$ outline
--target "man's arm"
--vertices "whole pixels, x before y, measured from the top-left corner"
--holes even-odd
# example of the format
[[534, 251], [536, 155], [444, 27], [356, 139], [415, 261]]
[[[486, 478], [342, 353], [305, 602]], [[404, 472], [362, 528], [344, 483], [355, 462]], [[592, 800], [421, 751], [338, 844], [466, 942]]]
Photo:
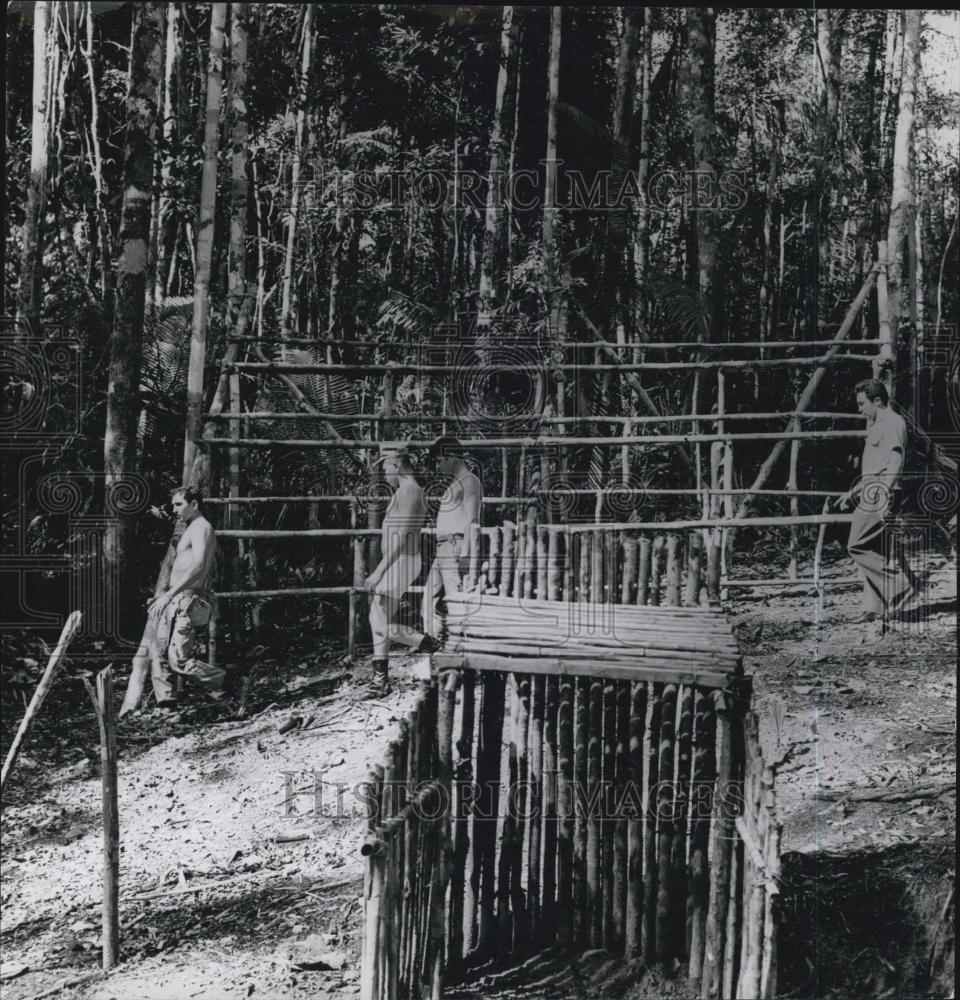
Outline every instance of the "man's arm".
[[471, 554], [472, 538], [472, 525], [481, 523], [482, 492], [479, 482], [474, 476], [464, 482], [464, 495], [462, 503], [464, 520], [466, 526], [464, 542], [461, 552], [461, 560], [468, 558]]
[[397, 529], [388, 533], [381, 560], [375, 570], [369, 574], [365, 581], [365, 589], [372, 591], [381, 581], [389, 568], [398, 558], [407, 546], [410, 535], [415, 535], [415, 542], [419, 544], [419, 533], [424, 521], [424, 507], [417, 492], [411, 491], [402, 493], [398, 498], [395, 513], [395, 519], [400, 522]]
[[169, 589], [154, 599], [149, 608], [151, 613], [162, 610], [177, 595], [200, 584], [204, 579], [216, 550], [216, 538], [212, 526], [205, 521], [202, 525], [198, 525], [191, 539], [191, 546], [189, 552], [189, 561], [184, 569], [178, 570], [177, 577], [171, 577]]

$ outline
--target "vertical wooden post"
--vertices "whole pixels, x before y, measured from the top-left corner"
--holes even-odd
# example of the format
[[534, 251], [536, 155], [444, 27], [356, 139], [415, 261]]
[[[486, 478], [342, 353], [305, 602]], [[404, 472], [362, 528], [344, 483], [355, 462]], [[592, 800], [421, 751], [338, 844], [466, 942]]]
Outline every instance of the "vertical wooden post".
[[119, 953], [119, 879], [120, 849], [117, 783], [117, 757], [112, 669], [108, 667], [97, 674], [94, 700], [100, 731], [103, 830], [102, 968], [107, 972], [117, 964]]
[[651, 554], [651, 567], [648, 598], [649, 605], [660, 605], [660, 589], [662, 570], [662, 558], [665, 545], [665, 539], [663, 535], [657, 535], [654, 539]]
[[533, 678], [529, 729], [530, 755], [529, 786], [529, 835], [528, 840], [526, 914], [529, 928], [525, 940], [534, 943], [538, 928], [541, 883], [540, 870], [542, 845], [543, 777], [543, 731], [545, 708], [545, 675], [539, 674]]
[[515, 533], [515, 525], [508, 520], [503, 523], [502, 549], [499, 592], [503, 596], [510, 596], [513, 592], [514, 539]]
[[[724, 441], [723, 456], [723, 503], [724, 515], [726, 519], [733, 519], [735, 515], [734, 507], [733, 486], [733, 469], [734, 457], [733, 442], [729, 438]], [[732, 554], [728, 540], [732, 537], [728, 529], [724, 528], [721, 533], [721, 574], [727, 574], [730, 569], [728, 562]], [[722, 434], [724, 422], [722, 418], [724, 411], [722, 401], [725, 395], [725, 375], [722, 369], [718, 369], [718, 409], [720, 417], [718, 421], [718, 434]]]
[[[353, 589], [349, 596], [348, 649], [348, 655], [351, 661], [355, 660], [357, 639], [360, 627], [360, 609], [362, 605], [362, 587], [366, 575], [365, 560], [365, 541], [364, 536], [356, 535], [352, 537], [353, 557]], [[357, 501], [353, 500], [350, 505], [350, 524], [352, 529], [356, 530], [358, 517]]]
[[[362, 1000], [378, 1000], [381, 996], [381, 964], [380, 939], [381, 913], [385, 875], [385, 860], [378, 852], [367, 856], [367, 894], [365, 899], [363, 959], [361, 968], [360, 993]], [[382, 768], [374, 767], [368, 779], [368, 828], [372, 828], [379, 818], [382, 789]]]
[[563, 564], [562, 599], [568, 602], [572, 602], [576, 600], [575, 586], [574, 582], [575, 576], [575, 540], [577, 536], [572, 532], [565, 530], [563, 536]]
[[680, 698], [677, 737], [677, 767], [676, 808], [671, 865], [674, 891], [671, 901], [671, 931], [678, 955], [688, 953], [689, 944], [686, 932], [686, 903], [688, 896], [687, 874], [688, 820], [692, 771], [692, 748], [694, 701], [694, 694], [692, 685], [683, 685]]
[[612, 902], [612, 944], [617, 954], [624, 954], [628, 881], [628, 821], [624, 811], [626, 807], [626, 795], [630, 779], [629, 743], [630, 739], [631, 686], [629, 681], [621, 680], [616, 683], [616, 702], [615, 794], [613, 808], [615, 819], [613, 827], [614, 844], [613, 853], [613, 879], [611, 884]]
[[551, 675], [546, 678], [543, 738], [543, 797], [542, 820], [533, 815], [531, 822], [540, 822], [542, 830], [541, 837], [543, 865], [541, 908], [539, 922], [539, 940], [555, 940], [557, 915], [556, 911], [558, 832], [557, 805], [558, 773], [558, 726], [559, 678]]
[[479, 524], [474, 523], [469, 526], [471, 538], [471, 549], [468, 564], [468, 573], [464, 585], [464, 590], [469, 591], [475, 587], [479, 578], [481, 557], [482, 533]]
[[459, 735], [456, 744], [460, 759], [455, 771], [454, 806], [454, 859], [450, 897], [450, 919], [448, 961], [451, 966], [459, 966], [465, 954], [464, 941], [464, 918], [465, 898], [470, 914], [471, 923], [476, 902], [472, 895], [466, 896], [467, 887], [465, 877], [470, 841], [467, 789], [471, 787], [473, 776], [472, 760], [475, 710], [476, 679], [473, 670], [464, 670], [462, 674], [461, 691], [461, 717]]
[[500, 562], [500, 528], [495, 526], [489, 532], [488, 576], [488, 593], [497, 594], [501, 592]]
[[[799, 514], [799, 503], [795, 492], [798, 487], [798, 464], [800, 441], [797, 437], [791, 443], [787, 489], [793, 494], [790, 498], [790, 515], [796, 518]], [[790, 555], [788, 575], [790, 580], [798, 580], [798, 555], [799, 529], [797, 525], [790, 525]], [[790, 428], [791, 432], [799, 432], [801, 428], [801, 417], [797, 416], [791, 421]]]
[[601, 795], [603, 684], [599, 679], [591, 678], [589, 692], [589, 708], [587, 756], [587, 811], [586, 896], [587, 924], [590, 946], [597, 948], [602, 947], [603, 913], [601, 852]]
[[620, 546], [620, 536], [618, 532], [606, 531], [604, 535], [605, 545], [603, 599], [604, 603], [616, 603], [619, 591], [617, 570], [618, 554]]
[[592, 538], [590, 533], [581, 532], [577, 534], [580, 552], [578, 601], [582, 603], [591, 601], [590, 587], [591, 557]]
[[[573, 889], [574, 937], [578, 944], [584, 945], [589, 943], [590, 923], [587, 911], [587, 858], [588, 848], [587, 811], [582, 798], [588, 787], [589, 678], [580, 676], [576, 680], [574, 718], [574, 735], [575, 749], [574, 768], [575, 772], [574, 795], [575, 822], [573, 848], [573, 863], [574, 885]], [[581, 541], [586, 541], [588, 536], [580, 535]]]
[[562, 578], [565, 566], [561, 563], [559, 551], [560, 543], [560, 532], [551, 526], [548, 533], [548, 549], [547, 553], [548, 571], [548, 587], [546, 596], [548, 600], [557, 601], [561, 599], [561, 592]]
[[[431, 1000], [441, 1000], [443, 978], [446, 931], [446, 900], [450, 871], [448, 850], [450, 827], [450, 820], [448, 812], [436, 821], [433, 831], [436, 851], [431, 879], [430, 933]], [[452, 790], [453, 768], [452, 746], [457, 676], [449, 672], [439, 684], [437, 691], [437, 757], [434, 770], [436, 776], [447, 795], [447, 802]], [[389, 946], [392, 953], [394, 944], [391, 939]], [[395, 994], [387, 1000], [397, 1000]]]
[[536, 529], [537, 536], [536, 549], [536, 596], [538, 600], [548, 600], [548, 581], [551, 576], [551, 568], [548, 562], [548, 528], [543, 525], [538, 525]]
[[599, 531], [592, 531], [590, 574], [590, 603], [597, 604], [604, 602], [604, 593], [603, 589], [604, 579], [604, 541], [603, 534]]
[[495, 858], [497, 824], [495, 819], [500, 773], [501, 742], [503, 733], [504, 699], [505, 686], [503, 676], [485, 671], [482, 675], [482, 695], [477, 763], [477, 778], [478, 786], [477, 811], [481, 819], [474, 822], [474, 866], [471, 874], [474, 896], [479, 904], [478, 949], [481, 955], [492, 955], [496, 946], [495, 893], [496, 881]]
[[[397, 997], [397, 966], [395, 948], [395, 930], [392, 919], [395, 902], [393, 858], [395, 837], [389, 840], [384, 856], [384, 882], [381, 900], [381, 923], [379, 935], [381, 994], [385, 999]], [[395, 786], [398, 760], [396, 743], [391, 741], [386, 750], [381, 793], [381, 823], [395, 814]]]
[[673, 890], [671, 864], [671, 854], [674, 825], [673, 780], [674, 760], [674, 746], [677, 700], [677, 684], [666, 684], [663, 689], [660, 740], [659, 767], [659, 786], [657, 800], [658, 822], [658, 888], [656, 914], [656, 954], [659, 961], [663, 964], [673, 957], [674, 950], [670, 924], [671, 900]]
[[524, 598], [530, 600], [533, 596], [535, 577], [535, 563], [538, 552], [537, 541], [536, 509], [532, 506], [528, 512], [525, 536], [523, 566], [523, 582], [522, 593]]
[[637, 576], [637, 556], [638, 544], [636, 538], [624, 538], [623, 542], [624, 554], [620, 594], [620, 604], [632, 604], [635, 583]]
[[637, 811], [637, 815], [631, 815], [627, 823], [627, 889], [624, 956], [629, 959], [640, 955], [643, 902], [643, 776], [644, 758], [643, 749], [647, 702], [645, 682], [634, 682], [631, 697], [629, 725], [629, 780], [632, 788], [631, 805]]
[[722, 991], [720, 995], [725, 998], [731, 996], [738, 977], [737, 959], [739, 955], [739, 943], [741, 910], [743, 859], [743, 842], [737, 837], [732, 845], [727, 916], [723, 964]]
[[699, 530], [691, 530], [687, 536], [687, 574], [684, 592], [683, 605], [689, 607], [695, 607], [699, 605], [700, 590], [702, 539]]
[[679, 549], [680, 545], [680, 536], [672, 532], [667, 535], [667, 560], [666, 583], [666, 596], [665, 603], [670, 606], [680, 606], [681, 600], [681, 578]]
[[658, 878], [656, 833], [658, 806], [659, 756], [663, 693], [663, 682], [653, 682], [650, 692], [651, 711], [648, 735], [647, 787], [644, 805], [644, 906], [641, 931], [641, 949], [644, 962], [649, 966], [656, 958], [656, 911]]
[[691, 797], [692, 819], [690, 861], [690, 890], [688, 906], [688, 922], [690, 926], [690, 954], [688, 976], [692, 986], [698, 990], [702, 975], [708, 898], [707, 854], [712, 800], [712, 790], [715, 777], [715, 725], [712, 696], [699, 687], [695, 693], [694, 713], [693, 790]]
[[722, 964], [725, 948], [730, 871], [730, 854], [734, 831], [734, 821], [730, 798], [732, 763], [731, 721], [723, 692], [717, 691], [712, 694], [716, 717], [717, 791], [713, 803], [713, 832], [710, 856], [710, 878], [709, 899], [706, 924], [701, 997], [719, 997], [722, 988], [723, 974]]
[[[574, 701], [575, 679], [568, 674], [560, 678], [560, 702], [558, 716], [558, 774], [557, 787], [559, 823], [557, 853], [558, 860], [557, 899], [558, 923], [558, 941], [562, 947], [569, 947], [573, 941], [574, 918], [573, 913], [573, 843], [575, 823], [575, 791], [573, 783], [574, 748]], [[573, 536], [567, 535], [567, 541]]]
[[639, 539], [638, 572], [636, 599], [636, 605], [646, 605], [648, 601], [648, 595], [651, 572], [651, 539], [646, 534]]
[[602, 854], [602, 873], [601, 878], [603, 901], [603, 947], [614, 954], [617, 950], [615, 940], [614, 890], [615, 868], [613, 804], [616, 792], [617, 710], [617, 682], [606, 678], [603, 688], [603, 742], [602, 793], [599, 800], [602, 805], [601, 832]]
[[[497, 932], [499, 953], [507, 953], [511, 950], [518, 913], [515, 897], [511, 906], [511, 877], [518, 878], [520, 873], [514, 871], [514, 861], [517, 839], [517, 823], [513, 794], [518, 785], [518, 770], [520, 753], [525, 757], [526, 740], [520, 738], [521, 714], [519, 686], [523, 682], [528, 701], [529, 677], [511, 672], [506, 677], [504, 704], [504, 739], [503, 752], [507, 761], [501, 763], [498, 813], [501, 830], [500, 849], [497, 865]], [[522, 726], [526, 730], [526, 706], [524, 706]], [[518, 886], [514, 883], [514, 894]]]
[[707, 577], [706, 587], [708, 600], [711, 606], [720, 606], [721, 595], [720, 591], [722, 562], [721, 557], [722, 551], [717, 532], [711, 532], [711, 542], [708, 550]]

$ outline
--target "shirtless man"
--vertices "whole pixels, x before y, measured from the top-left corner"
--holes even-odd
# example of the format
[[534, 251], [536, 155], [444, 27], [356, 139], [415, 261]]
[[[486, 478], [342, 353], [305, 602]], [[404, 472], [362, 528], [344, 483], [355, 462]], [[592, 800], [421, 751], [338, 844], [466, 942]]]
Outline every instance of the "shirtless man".
[[461, 590], [461, 577], [466, 571], [471, 553], [471, 526], [480, 522], [483, 495], [481, 482], [470, 470], [463, 458], [463, 450], [459, 441], [451, 437], [443, 437], [434, 442], [429, 453], [431, 460], [435, 462], [440, 473], [450, 479], [447, 488], [441, 499], [436, 526], [437, 551], [424, 588], [422, 611], [424, 632], [437, 639], [437, 603], [442, 593], [455, 594]]
[[213, 700], [223, 699], [224, 670], [194, 658], [198, 629], [207, 625], [215, 607], [215, 596], [208, 588], [217, 548], [215, 530], [197, 508], [202, 496], [193, 487], [181, 487], [171, 493], [173, 512], [186, 526], [178, 544], [167, 590], [149, 603], [148, 614], [157, 618], [157, 649], [160, 655], [154, 658], [152, 673], [153, 689], [159, 708], [170, 709], [176, 707], [176, 692], [173, 675], [183, 676], [197, 682]]

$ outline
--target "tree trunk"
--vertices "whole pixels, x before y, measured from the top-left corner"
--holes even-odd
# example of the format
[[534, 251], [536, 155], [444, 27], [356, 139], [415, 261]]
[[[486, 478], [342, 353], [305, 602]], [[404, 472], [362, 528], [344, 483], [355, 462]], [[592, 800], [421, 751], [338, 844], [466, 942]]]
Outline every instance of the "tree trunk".
[[227, 3], [213, 3], [211, 13], [209, 67], [207, 77], [204, 157], [201, 182], [199, 230], [197, 237], [197, 268], [194, 286], [192, 332], [187, 384], [187, 414], [184, 452], [183, 483], [191, 482], [201, 426], [206, 337], [208, 320], [209, 293], [216, 201], [217, 162], [223, 58]]
[[[644, 7], [643, 39], [642, 43], [641, 110], [641, 125], [639, 159], [637, 180], [640, 193], [637, 224], [635, 270], [640, 286], [644, 289], [648, 257], [649, 204], [647, 188], [650, 162], [650, 96], [652, 77], [653, 8]], [[638, 333], [638, 339], [641, 339], [646, 315], [644, 303], [643, 299], [635, 305], [636, 311], [635, 323]]]
[[228, 277], [228, 295], [231, 311], [231, 319], [235, 319], [246, 288], [246, 246], [248, 206], [247, 142], [248, 132], [246, 103], [247, 81], [247, 28], [248, 4], [244, 2], [233, 2], [230, 12], [230, 89], [231, 127], [231, 218]]
[[547, 287], [547, 303], [549, 319], [549, 333], [551, 337], [557, 336], [560, 304], [556, 235], [557, 153], [557, 105], [559, 90], [559, 78], [562, 24], [562, 6], [555, 5], [550, 8], [550, 42], [548, 72], [546, 161], [543, 225], [544, 268]]
[[705, 178], [702, 188], [697, 181], [698, 198], [695, 202], [695, 224], [697, 243], [698, 287], [700, 307], [704, 320], [704, 340], [714, 340], [718, 338], [720, 317], [716, 301], [715, 275], [719, 249], [720, 213], [703, 199], [718, 195], [718, 162], [714, 91], [714, 66], [716, 31], [716, 20], [713, 8], [689, 7], [687, 11], [688, 45], [681, 78], [692, 133], [693, 167], [696, 178]]
[[281, 336], [286, 339], [292, 336], [293, 290], [293, 269], [301, 191], [300, 179], [301, 165], [305, 139], [306, 119], [305, 102], [313, 45], [313, 4], [306, 4], [304, 8], [303, 37], [300, 78], [297, 92], [296, 135], [291, 167], [291, 189], [290, 210], [287, 222], [286, 245], [282, 285], [281, 314]]
[[117, 294], [116, 311], [111, 333], [104, 447], [106, 511], [110, 519], [105, 541], [106, 571], [122, 596], [132, 592], [125, 584], [129, 571], [133, 524], [123, 513], [121, 498], [126, 490], [121, 480], [134, 474], [137, 467], [137, 428], [140, 405], [139, 394], [155, 144], [156, 98], [160, 67], [164, 4], [146, 3], [134, 6], [133, 14], [124, 162], [123, 198], [120, 231], [121, 252], [117, 272]]
[[[179, 31], [179, 8], [177, 4], [169, 4], [167, 10], [167, 24], [164, 68], [162, 126], [162, 150], [158, 220], [157, 284], [154, 293], [155, 302], [160, 304], [167, 290], [168, 263], [166, 221], [170, 214], [172, 198], [170, 194], [174, 161], [173, 148], [175, 115], [174, 106], [174, 75], [180, 52]], [[176, 254], [177, 228], [175, 226], [170, 254]]]
[[921, 11], [917, 9], [904, 10], [903, 67], [894, 147], [890, 209], [887, 237], [887, 274], [888, 318], [891, 350], [889, 357], [883, 359], [888, 392], [893, 396], [895, 354], [899, 321], [906, 300], [903, 276], [904, 264], [904, 243], [914, 224], [915, 203], [910, 149], [914, 124], [914, 115], [920, 64]]
[[48, 46], [54, 43], [49, 26], [50, 3], [40, 0], [34, 4], [32, 120], [30, 173], [27, 193], [21, 253], [21, 267], [17, 301], [17, 328], [19, 337], [26, 333], [25, 326], [35, 336], [40, 334], [41, 306], [42, 226], [48, 153], [47, 110], [49, 101]]
[[513, 120], [512, 97], [515, 90], [514, 78], [517, 71], [517, 59], [519, 23], [514, 6], [503, 6], [500, 62], [497, 85], [493, 127], [490, 140], [490, 147], [487, 196], [479, 282], [479, 324], [489, 324], [490, 313], [500, 298], [503, 266], [502, 253], [504, 245], [503, 233], [504, 207], [504, 166], [506, 162], [509, 127]]

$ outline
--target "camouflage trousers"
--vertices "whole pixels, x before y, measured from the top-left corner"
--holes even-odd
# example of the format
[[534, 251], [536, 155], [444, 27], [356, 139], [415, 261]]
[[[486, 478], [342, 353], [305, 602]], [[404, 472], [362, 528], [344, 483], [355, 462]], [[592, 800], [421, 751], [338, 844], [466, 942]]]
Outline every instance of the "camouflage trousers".
[[225, 671], [196, 658], [199, 630], [207, 626], [216, 608], [216, 597], [210, 590], [187, 590], [175, 596], [160, 615], [156, 637], [156, 649], [159, 655], [153, 658], [151, 675], [154, 693], [158, 703], [176, 700], [175, 677], [179, 675], [190, 679], [215, 697], [223, 690]]

